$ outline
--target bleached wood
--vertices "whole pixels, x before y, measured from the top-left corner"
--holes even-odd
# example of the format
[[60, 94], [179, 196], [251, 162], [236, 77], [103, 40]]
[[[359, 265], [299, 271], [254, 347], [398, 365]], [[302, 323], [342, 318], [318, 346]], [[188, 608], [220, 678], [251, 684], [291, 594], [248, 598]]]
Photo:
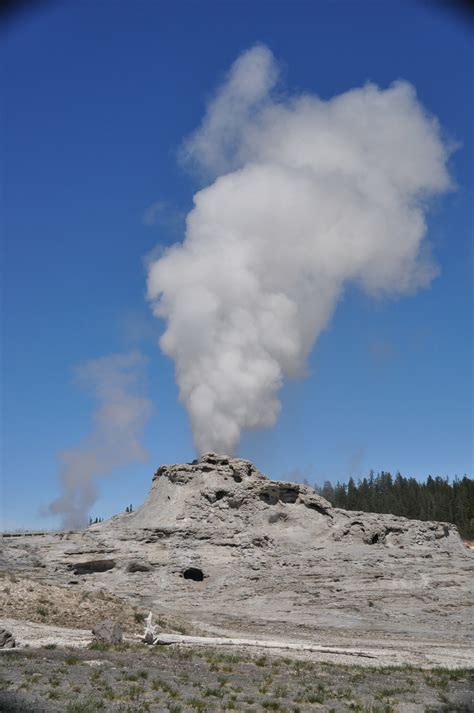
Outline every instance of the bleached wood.
[[361, 650], [353, 649], [326, 647], [310, 644], [295, 643], [276, 640], [244, 639], [240, 639], [220, 637], [207, 637], [191, 636], [172, 634], [157, 634], [153, 641], [153, 645], [168, 645], [177, 644], [209, 647], [222, 646], [237, 646], [286, 650], [315, 652], [339, 655], [372, 658], [376, 658], [376, 655]]

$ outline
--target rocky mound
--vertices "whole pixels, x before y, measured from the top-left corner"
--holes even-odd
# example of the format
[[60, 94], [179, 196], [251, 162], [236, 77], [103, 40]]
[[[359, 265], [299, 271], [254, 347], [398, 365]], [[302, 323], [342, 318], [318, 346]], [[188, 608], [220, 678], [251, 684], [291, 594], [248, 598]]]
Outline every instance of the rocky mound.
[[135, 606], [176, 613], [210, 630], [235, 630], [314, 638], [316, 632], [329, 629], [341, 631], [412, 635], [415, 631], [442, 641], [465, 641], [472, 618], [472, 577], [474, 557], [461, 542], [456, 527], [448, 523], [413, 521], [393, 516], [344, 511], [333, 507], [309, 487], [296, 483], [271, 481], [246, 460], [207, 454], [190, 464], [161, 466], [153, 477], [152, 486], [144, 505], [135, 512], [122, 514], [82, 531], [3, 539], [2, 566], [51, 582], [92, 590], [101, 588], [130, 600]]

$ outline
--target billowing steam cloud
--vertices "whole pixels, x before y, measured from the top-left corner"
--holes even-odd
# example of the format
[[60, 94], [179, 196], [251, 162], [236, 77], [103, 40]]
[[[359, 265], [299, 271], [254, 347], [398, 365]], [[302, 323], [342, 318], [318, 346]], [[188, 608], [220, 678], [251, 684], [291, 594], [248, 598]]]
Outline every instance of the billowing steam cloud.
[[86, 524], [90, 509], [97, 498], [96, 479], [109, 473], [116, 468], [147, 460], [147, 454], [140, 442], [142, 437], [145, 424], [151, 413], [151, 402], [140, 394], [141, 373], [146, 360], [138, 351], [112, 355], [88, 361], [77, 369], [78, 378], [83, 385], [92, 391], [99, 404], [93, 415], [94, 427], [92, 432], [79, 447], [64, 450], [59, 453], [62, 494], [48, 506], [50, 514], [61, 514], [63, 527], [80, 527]]
[[180, 396], [188, 409], [197, 449], [233, 452], [243, 429], [273, 425], [281, 407], [276, 396], [285, 376], [303, 374], [306, 359], [322, 329], [327, 325], [346, 282], [354, 282], [370, 293], [409, 293], [428, 285], [437, 271], [423, 242], [426, 233], [425, 214], [427, 198], [451, 187], [446, 165], [449, 151], [442, 141], [437, 121], [422, 108], [410, 83], [399, 81], [383, 91], [371, 83], [325, 101], [308, 94], [283, 98], [274, 92], [278, 79], [278, 67], [270, 50], [259, 45], [240, 55], [210, 105], [200, 128], [185, 142], [183, 157], [215, 182], [194, 195], [194, 208], [188, 215], [185, 241], [172, 247], [149, 267], [148, 292], [155, 315], [168, 321], [160, 343], [164, 352], [175, 360]]

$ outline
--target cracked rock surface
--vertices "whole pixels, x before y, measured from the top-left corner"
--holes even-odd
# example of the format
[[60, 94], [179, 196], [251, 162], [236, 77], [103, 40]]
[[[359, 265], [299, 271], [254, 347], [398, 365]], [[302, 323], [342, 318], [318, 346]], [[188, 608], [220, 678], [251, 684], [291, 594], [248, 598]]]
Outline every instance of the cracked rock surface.
[[81, 531], [2, 537], [1, 568], [53, 584], [91, 591], [105, 590], [147, 610], [178, 614], [203, 632], [273, 636], [327, 641], [328, 631], [336, 641], [377, 640], [389, 646], [391, 640], [422, 640], [426, 648], [446, 647], [469, 648], [473, 601], [472, 586], [474, 555], [464, 546], [454, 524], [414, 521], [396, 516], [338, 510], [306, 485], [270, 480], [249, 461], [207, 453], [193, 463], [161, 466], [153, 477], [151, 489], [143, 505], [134, 512], [119, 515]]

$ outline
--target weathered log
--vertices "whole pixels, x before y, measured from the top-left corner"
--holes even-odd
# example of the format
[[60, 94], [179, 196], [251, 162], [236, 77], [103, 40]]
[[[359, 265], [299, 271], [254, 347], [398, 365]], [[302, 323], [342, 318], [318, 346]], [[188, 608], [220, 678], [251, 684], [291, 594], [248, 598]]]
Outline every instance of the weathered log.
[[153, 640], [153, 645], [164, 645], [179, 644], [199, 646], [240, 646], [262, 648], [325, 653], [329, 654], [371, 658], [376, 658], [376, 655], [368, 652], [350, 648], [341, 648], [326, 647], [313, 644], [296, 643], [276, 640], [242, 639], [219, 637], [208, 637], [190, 636], [174, 634], [165, 634], [161, 633], [156, 635]]
[[278, 640], [245, 639], [235, 638], [192, 636], [176, 634], [158, 633], [158, 626], [153, 624], [153, 615], [151, 611], [145, 621], [144, 642], [151, 645], [164, 645], [179, 644], [199, 646], [237, 646], [314, 652], [370, 658], [377, 658], [375, 654], [350, 648], [339, 649], [332, 647], [325, 647], [312, 644], [296, 643]]

